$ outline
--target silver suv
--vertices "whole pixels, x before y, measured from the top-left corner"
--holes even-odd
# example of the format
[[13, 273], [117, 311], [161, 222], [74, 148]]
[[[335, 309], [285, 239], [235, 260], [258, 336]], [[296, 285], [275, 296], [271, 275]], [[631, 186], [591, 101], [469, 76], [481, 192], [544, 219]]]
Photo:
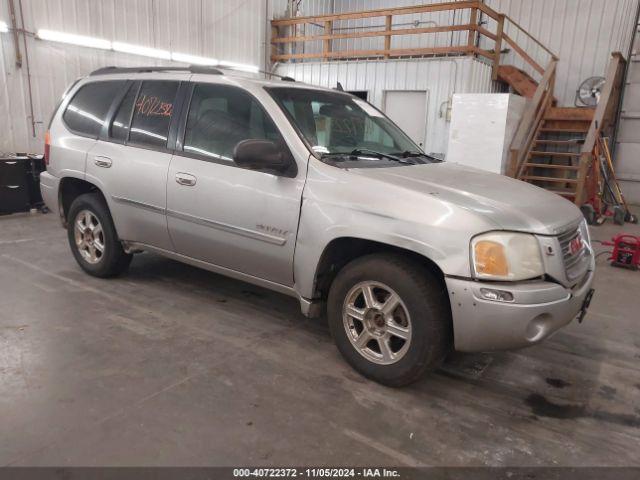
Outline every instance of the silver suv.
[[439, 365], [450, 349], [468, 352], [517, 348], [535, 344], [586, 312], [592, 292], [594, 258], [586, 225], [574, 204], [542, 189], [509, 178], [451, 164], [425, 154], [380, 111], [365, 101], [345, 93], [284, 80], [268, 81], [229, 76], [213, 69], [127, 69], [108, 67], [76, 82], [65, 94], [46, 134], [47, 171], [41, 175], [41, 190], [49, 209], [60, 214], [74, 257], [85, 272], [102, 278], [126, 271], [134, 253], [148, 251], [297, 297], [306, 316], [326, 315], [337, 347], [349, 363], [365, 376], [392, 387], [408, 384]]

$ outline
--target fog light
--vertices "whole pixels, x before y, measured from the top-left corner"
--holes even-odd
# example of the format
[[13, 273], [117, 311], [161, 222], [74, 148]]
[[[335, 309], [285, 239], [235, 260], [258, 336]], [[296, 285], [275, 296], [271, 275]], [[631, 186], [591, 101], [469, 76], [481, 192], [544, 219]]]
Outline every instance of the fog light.
[[492, 289], [485, 288], [481, 288], [480, 291], [482, 297], [488, 300], [504, 302], [513, 302], [514, 300], [513, 294], [507, 291]]

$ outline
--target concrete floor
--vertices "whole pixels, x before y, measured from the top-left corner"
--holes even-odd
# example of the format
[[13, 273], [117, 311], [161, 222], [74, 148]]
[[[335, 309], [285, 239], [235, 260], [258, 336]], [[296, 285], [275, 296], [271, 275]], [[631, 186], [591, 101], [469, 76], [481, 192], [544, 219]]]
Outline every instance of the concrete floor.
[[[69, 252], [65, 235], [53, 215], [0, 217], [0, 465], [371, 465], [384, 466], [443, 465], [576, 466], [599, 465], [640, 465], [640, 273], [612, 268], [600, 256], [595, 299], [584, 324], [572, 324], [541, 345], [517, 352], [453, 356], [441, 370], [408, 389], [392, 390], [362, 379], [340, 358], [322, 321], [304, 319], [296, 300], [149, 254], [136, 256], [126, 277], [103, 281], [83, 274]], [[623, 228], [608, 224], [593, 230], [595, 239], [606, 239]], [[640, 227], [628, 225], [623, 230], [640, 235]]]

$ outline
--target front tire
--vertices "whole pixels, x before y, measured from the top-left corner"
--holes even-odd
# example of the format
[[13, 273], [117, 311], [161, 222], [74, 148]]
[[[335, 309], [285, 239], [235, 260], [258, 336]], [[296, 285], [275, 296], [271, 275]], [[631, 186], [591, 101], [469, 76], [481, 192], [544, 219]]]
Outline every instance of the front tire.
[[441, 364], [451, 347], [451, 314], [446, 290], [443, 284], [431, 271], [400, 255], [390, 254], [373, 254], [354, 260], [341, 270], [332, 284], [329, 294], [327, 307], [330, 330], [340, 352], [352, 367], [366, 377], [385, 385], [395, 387], [405, 386], [416, 381], [426, 372], [435, 369]]
[[102, 197], [96, 193], [87, 193], [79, 196], [73, 201], [69, 210], [67, 231], [70, 248], [77, 262], [84, 271], [93, 276], [104, 278], [118, 275], [127, 269], [132, 259], [132, 255], [125, 253], [119, 240], [107, 205]]

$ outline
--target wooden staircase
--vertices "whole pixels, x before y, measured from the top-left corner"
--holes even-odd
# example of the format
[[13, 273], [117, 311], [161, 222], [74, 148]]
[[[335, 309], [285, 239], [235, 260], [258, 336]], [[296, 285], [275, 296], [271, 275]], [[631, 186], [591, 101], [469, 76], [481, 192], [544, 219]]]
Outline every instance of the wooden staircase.
[[[606, 74], [606, 81], [597, 108], [556, 108], [553, 92], [557, 62], [555, 58], [550, 62], [527, 107], [516, 132], [510, 148], [511, 158], [508, 174], [513, 177], [549, 190], [570, 200], [580, 206], [597, 195], [597, 183], [589, 179], [597, 178], [598, 162], [596, 155], [596, 146], [599, 136], [611, 133], [620, 96], [621, 82], [625, 61], [621, 54], [613, 53]], [[512, 81], [517, 75], [514, 71], [505, 69]]]
[[576, 197], [580, 164], [581, 149], [584, 143], [596, 109], [586, 108], [569, 108], [547, 107], [526, 159], [516, 178], [547, 189], [574, 201]]

